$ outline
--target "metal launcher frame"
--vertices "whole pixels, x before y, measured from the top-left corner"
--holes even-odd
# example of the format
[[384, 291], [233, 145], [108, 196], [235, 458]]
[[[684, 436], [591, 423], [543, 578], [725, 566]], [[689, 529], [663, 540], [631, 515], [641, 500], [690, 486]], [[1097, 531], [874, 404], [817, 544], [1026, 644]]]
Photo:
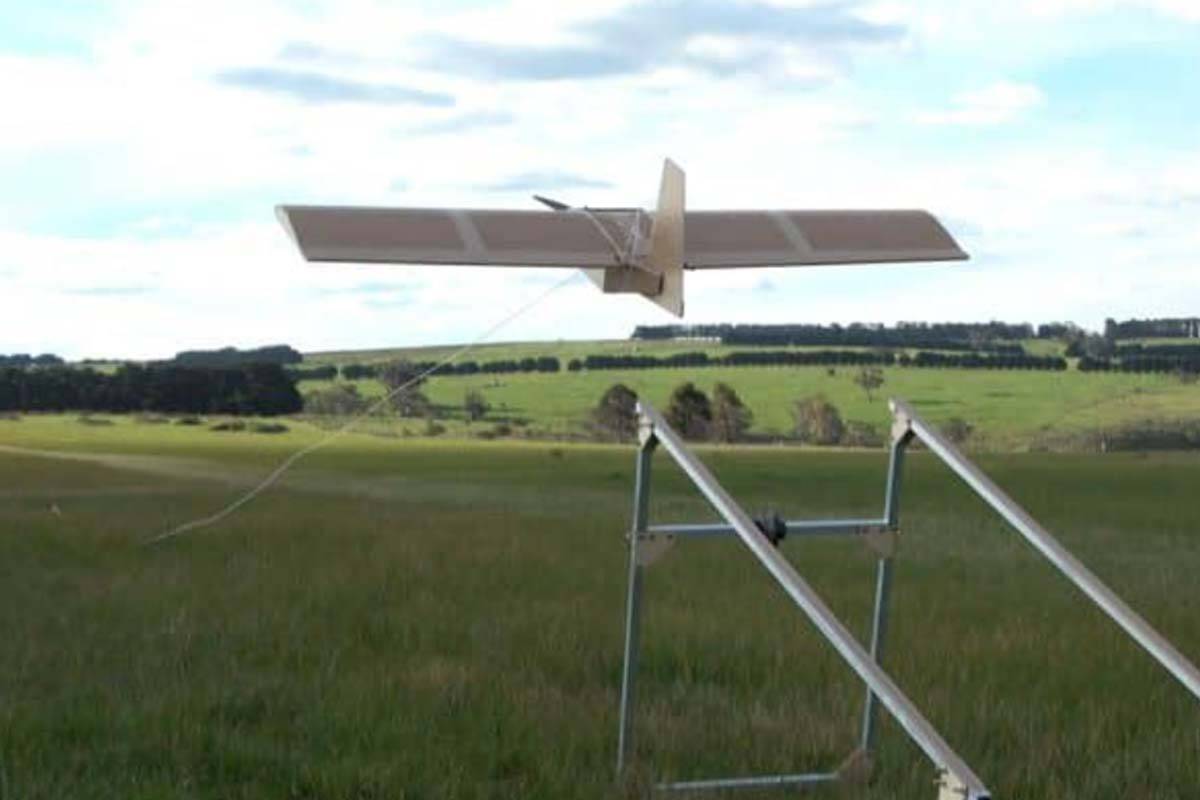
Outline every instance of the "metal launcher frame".
[[[618, 779], [622, 776], [632, 750], [634, 692], [638, 658], [643, 571], [681, 537], [737, 535], [867, 686], [859, 745], [835, 771], [697, 780], [657, 784], [660, 790], [698, 790], [830, 783], [869, 766], [876, 739], [878, 708], [882, 704], [938, 769], [938, 800], [988, 800], [992, 795], [962, 758], [956, 754], [882, 668], [892, 576], [893, 542], [899, 530], [900, 479], [905, 451], [914, 437], [919, 437], [925, 445], [1126, 632], [1200, 699], [1200, 672], [935, 429], [928, 425], [903, 400], [890, 402], [893, 422], [884, 508], [881, 518], [786, 521], [787, 534], [855, 536], [880, 540], [870, 646], [860, 644], [743, 509], [729, 495], [655, 410], [645, 403], [638, 404], [640, 445], [637, 457], [630, 550], [617, 764]], [[697, 524], [649, 524], [650, 470], [653, 453], [660, 444], [725, 521]]]

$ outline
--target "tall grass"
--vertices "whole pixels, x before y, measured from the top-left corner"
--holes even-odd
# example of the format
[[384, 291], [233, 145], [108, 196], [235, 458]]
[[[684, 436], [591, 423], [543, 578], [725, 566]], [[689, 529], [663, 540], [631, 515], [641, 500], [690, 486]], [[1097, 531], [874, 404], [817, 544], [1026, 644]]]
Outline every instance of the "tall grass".
[[[640, 794], [651, 780], [832, 768], [854, 747], [863, 688], [736, 541], [684, 542], [648, 572], [635, 767], [628, 785], [613, 784], [613, 767], [632, 452], [627, 448], [412, 442], [351, 437], [318, 454], [227, 524], [157, 548], [139, 546], [146, 536], [215, 507], [308, 432], [224, 438], [203, 430], [127, 424], [64, 433], [36, 420], [0, 434], [22, 444], [128, 455], [132, 460], [77, 461], [0, 452], [0, 791], [6, 797], [617, 797]], [[926, 455], [915, 453], [907, 474], [887, 669], [1000, 798], [1192, 798], [1200, 781], [1200, 705]], [[1200, 460], [1182, 454], [1148, 456], [1011, 456], [986, 458], [983, 467], [1187, 654], [1200, 657], [1195, 575], [1200, 567], [1200, 505], [1192, 502]], [[751, 510], [773, 504], [795, 516], [876, 513], [882, 501], [884, 458], [881, 454], [715, 449], [703, 453], [717, 475]], [[787, 541], [783, 548], [853, 630], [866, 634], [874, 560], [852, 541]], [[839, 798], [932, 798], [932, 767], [889, 721], [871, 782], [814, 793]], [[703, 519], [712, 516], [665, 460], [657, 461], [653, 500], [656, 519]]]

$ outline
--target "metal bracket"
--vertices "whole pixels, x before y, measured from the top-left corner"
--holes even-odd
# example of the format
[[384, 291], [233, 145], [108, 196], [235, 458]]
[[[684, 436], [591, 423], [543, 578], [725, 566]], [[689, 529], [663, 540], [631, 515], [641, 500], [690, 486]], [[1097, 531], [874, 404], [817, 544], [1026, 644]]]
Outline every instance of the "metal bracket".
[[893, 420], [891, 430], [891, 438], [893, 443], [908, 443], [915, 435], [910, 417], [898, 403], [894, 400], [889, 400], [889, 407], [893, 415]]
[[653, 449], [657, 444], [657, 439], [655, 435], [653, 423], [644, 417], [639, 416], [637, 436], [639, 444], [643, 449]]
[[674, 535], [667, 534], [637, 533], [636, 562], [638, 566], [647, 567], [657, 562], [675, 543], [676, 539]]
[[853, 751], [838, 767], [835, 772], [840, 780], [856, 783], [865, 783], [870, 777], [873, 767], [873, 761], [871, 753], [867, 749], [859, 748]]
[[972, 795], [969, 789], [962, 781], [947, 770], [942, 770], [935, 784], [938, 789], [937, 800], [971, 800]]
[[900, 538], [900, 528], [881, 528], [866, 529], [863, 533], [863, 541], [870, 550], [880, 557], [885, 558], [891, 558], [895, 556], [898, 550]]

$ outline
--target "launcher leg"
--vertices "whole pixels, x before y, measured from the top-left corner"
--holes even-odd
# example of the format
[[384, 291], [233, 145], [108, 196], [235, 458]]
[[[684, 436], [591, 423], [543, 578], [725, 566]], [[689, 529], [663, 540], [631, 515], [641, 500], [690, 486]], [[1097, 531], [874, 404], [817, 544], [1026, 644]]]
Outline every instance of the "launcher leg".
[[[870, 655], [876, 663], [882, 665], [886, 637], [892, 573], [892, 557], [883, 557], [878, 560], [876, 582], [876, 587], [870, 647]], [[864, 708], [860, 746], [860, 750], [869, 757], [875, 749], [877, 733], [878, 702], [874, 692], [868, 689]]]
[[629, 559], [626, 610], [626, 619], [616, 769], [618, 780], [622, 777], [632, 749], [632, 718], [639, 645], [640, 609], [644, 566], [640, 550], [644, 545], [642, 539], [647, 527], [649, 502], [650, 468], [655, 441], [651, 436], [645, 436], [638, 452], [634, 494], [633, 522], [629, 536]]
[[[889, 552], [879, 559], [877, 564], [876, 587], [871, 631], [870, 654], [876, 664], [882, 665], [887, 632], [893, 566], [892, 557]], [[901, 478], [905, 452], [913, 435], [907, 424], [897, 424], [893, 427], [888, 469], [884, 515], [887, 524], [894, 537], [898, 531]], [[877, 736], [878, 698], [868, 687], [864, 708], [860, 744], [860, 752], [869, 759], [874, 750]]]

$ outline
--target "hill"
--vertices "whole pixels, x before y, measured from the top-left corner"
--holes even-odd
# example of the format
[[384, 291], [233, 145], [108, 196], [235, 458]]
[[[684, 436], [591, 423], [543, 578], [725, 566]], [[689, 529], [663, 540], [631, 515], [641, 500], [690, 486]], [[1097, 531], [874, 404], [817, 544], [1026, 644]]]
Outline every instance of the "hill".
[[[972, 444], [980, 448], [1004, 450], [1047, 449], [1094, 449], [1115, 432], [1167, 425], [1176, 427], [1200, 418], [1200, 388], [1172, 374], [1104, 372], [949, 369], [905, 367], [884, 367], [884, 384], [871, 399], [855, 384], [856, 366], [718, 366], [702, 368], [621, 369], [572, 372], [432, 377], [423, 390], [438, 408], [448, 435], [486, 435], [498, 425], [531, 437], [578, 437], [586, 434], [585, 420], [606, 387], [622, 382], [659, 407], [665, 406], [672, 388], [689, 380], [708, 393], [718, 381], [734, 387], [756, 415], [751, 432], [763, 439], [785, 439], [792, 431], [791, 408], [798, 397], [824, 393], [847, 419], [887, 429], [886, 396], [904, 397], [936, 424], [959, 418], [973, 427]], [[714, 358], [745, 349], [703, 341], [621, 341], [497, 343], [479, 346], [464, 357], [480, 361], [552, 356], [564, 363], [592, 355], [654, 355], [660, 357], [687, 352], [703, 352]], [[306, 354], [304, 365], [378, 364], [392, 360], [433, 361], [451, 354], [454, 346]], [[468, 391], [480, 391], [492, 408], [482, 424], [466, 425], [461, 409]], [[1064, 348], [1060, 342], [1041, 339], [1020, 342], [1030, 355], [1061, 356]], [[402, 420], [390, 423], [372, 423], [382, 432], [422, 435], [422, 420]], [[354, 381], [364, 395], [378, 396], [383, 388], [374, 380]], [[329, 384], [305, 381], [301, 391], [309, 391]], [[778, 348], [799, 351], [818, 348]]]

